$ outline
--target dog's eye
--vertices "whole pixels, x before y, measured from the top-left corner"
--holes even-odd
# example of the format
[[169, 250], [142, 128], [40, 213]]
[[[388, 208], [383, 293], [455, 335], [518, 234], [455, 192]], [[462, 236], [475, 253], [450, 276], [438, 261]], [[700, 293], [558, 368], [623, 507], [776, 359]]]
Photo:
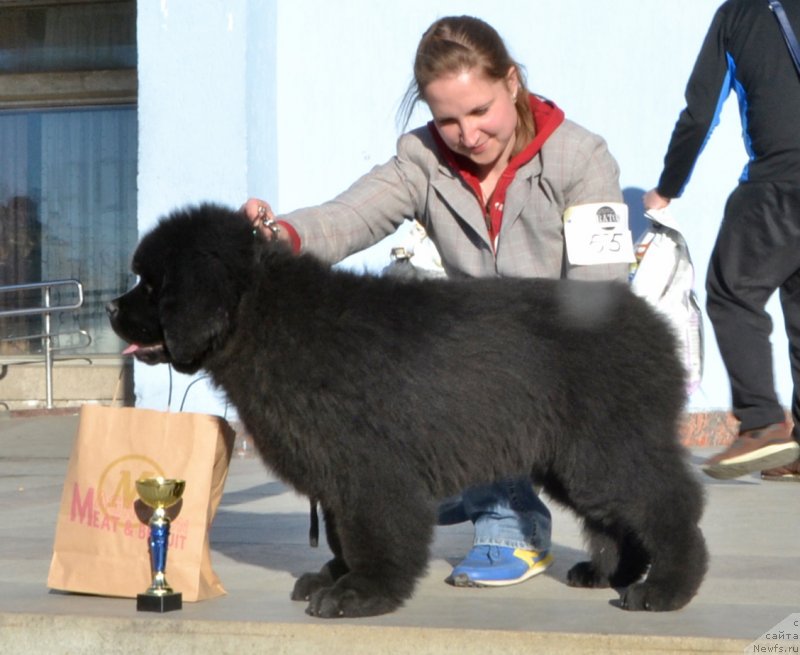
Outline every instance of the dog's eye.
[[154, 289], [152, 285], [147, 282], [138, 274], [136, 277], [136, 285], [143, 289], [147, 295], [152, 295]]

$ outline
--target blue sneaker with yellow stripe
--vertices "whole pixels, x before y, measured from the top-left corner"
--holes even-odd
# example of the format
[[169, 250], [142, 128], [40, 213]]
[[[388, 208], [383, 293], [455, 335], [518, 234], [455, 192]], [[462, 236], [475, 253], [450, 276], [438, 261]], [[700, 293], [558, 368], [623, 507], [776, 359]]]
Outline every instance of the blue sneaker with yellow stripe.
[[491, 545], [480, 545], [474, 547], [444, 581], [457, 587], [479, 587], [506, 586], [520, 583], [546, 570], [554, 559], [548, 551], [539, 551]]

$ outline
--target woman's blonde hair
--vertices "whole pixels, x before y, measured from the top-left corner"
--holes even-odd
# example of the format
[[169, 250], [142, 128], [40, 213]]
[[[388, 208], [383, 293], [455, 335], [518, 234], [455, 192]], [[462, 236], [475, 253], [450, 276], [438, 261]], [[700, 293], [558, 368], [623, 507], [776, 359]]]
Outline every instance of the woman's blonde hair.
[[515, 105], [518, 118], [514, 154], [520, 151], [534, 136], [535, 128], [529, 103], [524, 71], [521, 65], [511, 58], [502, 39], [495, 29], [480, 19], [469, 16], [449, 16], [435, 21], [424, 33], [417, 48], [413, 70], [414, 78], [406, 92], [400, 107], [403, 129], [407, 127], [412, 112], [419, 101], [425, 101], [424, 92], [430, 83], [442, 77], [470, 70], [476, 70], [492, 81], [506, 80], [510, 69], [515, 69], [519, 85], [516, 96]]

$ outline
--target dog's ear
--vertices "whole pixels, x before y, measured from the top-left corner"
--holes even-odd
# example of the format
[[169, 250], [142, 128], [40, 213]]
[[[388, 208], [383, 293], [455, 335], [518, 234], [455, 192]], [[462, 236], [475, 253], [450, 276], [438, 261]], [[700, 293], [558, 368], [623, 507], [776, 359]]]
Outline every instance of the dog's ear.
[[191, 263], [180, 261], [171, 262], [160, 293], [159, 312], [166, 348], [173, 366], [180, 372], [193, 373], [202, 367], [206, 356], [221, 345], [229, 332], [238, 301], [239, 292], [221, 261], [211, 256]]

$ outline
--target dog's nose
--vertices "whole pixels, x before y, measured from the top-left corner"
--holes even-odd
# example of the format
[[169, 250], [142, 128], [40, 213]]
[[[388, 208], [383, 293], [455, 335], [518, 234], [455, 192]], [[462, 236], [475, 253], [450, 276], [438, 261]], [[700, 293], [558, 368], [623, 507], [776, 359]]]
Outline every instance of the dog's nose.
[[116, 301], [112, 301], [108, 303], [105, 308], [107, 314], [111, 319], [115, 318], [118, 313], [119, 309]]

